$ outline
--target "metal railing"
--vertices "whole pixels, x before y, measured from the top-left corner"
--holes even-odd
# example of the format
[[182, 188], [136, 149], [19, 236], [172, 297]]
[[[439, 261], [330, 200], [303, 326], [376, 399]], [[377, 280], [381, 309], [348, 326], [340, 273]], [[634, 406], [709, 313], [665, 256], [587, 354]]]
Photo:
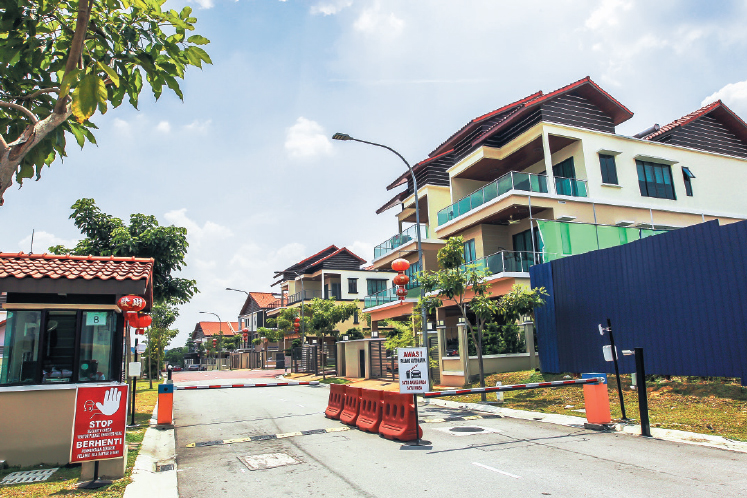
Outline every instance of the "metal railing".
[[532, 173], [525, 173], [512, 171], [466, 196], [449, 206], [439, 211], [437, 215], [437, 222], [439, 226], [480, 206], [512, 190], [517, 190], [542, 193], [548, 193], [546, 176]]
[[299, 292], [289, 296], [287, 301], [287, 305], [291, 305], [298, 302], [308, 300], [315, 298], [323, 298], [323, 291], [308, 290], [304, 290], [306, 291]]
[[[417, 239], [417, 233], [418, 225], [414, 225], [397, 234], [378, 245], [374, 249], [374, 259], [378, 258], [411, 241]], [[421, 239], [424, 239], [428, 237], [428, 226], [424, 224], [421, 224], [422, 229], [421, 233]]]
[[536, 264], [540, 264], [544, 262], [546, 253], [527, 251], [507, 251], [503, 250], [463, 265], [460, 267], [463, 271], [468, 267], [480, 270], [487, 269], [491, 275], [505, 272], [528, 273], [530, 267]]
[[556, 195], [561, 195], [577, 197], [588, 197], [587, 181], [583, 180], [579, 180], [574, 178], [556, 177], [555, 178]]

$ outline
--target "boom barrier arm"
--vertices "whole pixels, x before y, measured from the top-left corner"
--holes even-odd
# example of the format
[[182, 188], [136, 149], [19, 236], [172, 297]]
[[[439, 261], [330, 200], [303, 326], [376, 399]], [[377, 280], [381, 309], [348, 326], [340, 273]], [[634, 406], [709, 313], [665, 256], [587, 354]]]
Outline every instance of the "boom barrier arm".
[[546, 382], [521, 384], [491, 387], [453, 390], [425, 392], [422, 396], [426, 398], [461, 395], [476, 393], [501, 392], [542, 388], [549, 387], [565, 387], [573, 385], [596, 384], [604, 382], [604, 378], [594, 377], [594, 378]]

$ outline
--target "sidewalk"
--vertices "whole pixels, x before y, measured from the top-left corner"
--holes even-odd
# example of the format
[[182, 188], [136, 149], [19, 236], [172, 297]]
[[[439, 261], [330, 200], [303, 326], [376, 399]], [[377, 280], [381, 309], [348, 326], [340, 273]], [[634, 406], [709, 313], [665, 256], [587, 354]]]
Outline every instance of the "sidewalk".
[[178, 498], [176, 463], [175, 432], [174, 428], [158, 428], [156, 424], [158, 407], [156, 407], [150, 420], [150, 426], [146, 431], [139, 454], [136, 459], [131, 477], [132, 481], [125, 489], [124, 498]]

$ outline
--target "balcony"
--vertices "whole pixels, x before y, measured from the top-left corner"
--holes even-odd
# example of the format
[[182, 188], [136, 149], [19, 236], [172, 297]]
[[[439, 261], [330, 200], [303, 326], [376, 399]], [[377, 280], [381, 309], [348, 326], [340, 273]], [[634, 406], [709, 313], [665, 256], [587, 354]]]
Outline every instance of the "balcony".
[[460, 268], [464, 270], [468, 267], [473, 267], [479, 270], [488, 270], [490, 275], [507, 272], [520, 273], [528, 273], [531, 266], [542, 263], [553, 258], [547, 258], [547, 254], [543, 253], [528, 251], [500, 251], [490, 255], [461, 266]]
[[[374, 259], [379, 258], [393, 251], [397, 248], [413, 240], [417, 240], [417, 231], [418, 225], [413, 225], [402, 232], [388, 239], [374, 248]], [[426, 224], [421, 224], [421, 238], [424, 239], [428, 237], [428, 228]]]
[[442, 225], [512, 190], [517, 190], [541, 193], [548, 193], [546, 176], [530, 173], [510, 172], [477, 190], [438, 212], [437, 217], [438, 226]]
[[287, 305], [289, 306], [298, 302], [310, 300], [314, 298], [323, 298], [323, 291], [304, 290], [306, 291], [299, 292], [289, 296], [288, 298]]
[[[364, 301], [364, 309], [373, 307], [397, 301], [400, 300], [396, 294], [396, 287], [385, 289], [373, 295], [365, 296]], [[420, 287], [415, 283], [410, 282], [404, 287], [409, 290], [406, 298], [419, 298], [420, 294]]]
[[557, 195], [571, 196], [574, 197], [588, 197], [587, 182], [584, 180], [580, 180], [572, 178], [555, 177], [555, 188]]

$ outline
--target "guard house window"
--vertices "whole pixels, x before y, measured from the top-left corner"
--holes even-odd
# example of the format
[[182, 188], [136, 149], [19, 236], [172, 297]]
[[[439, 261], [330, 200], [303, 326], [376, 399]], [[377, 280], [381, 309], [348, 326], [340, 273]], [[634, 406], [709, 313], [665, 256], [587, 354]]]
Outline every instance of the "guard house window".
[[384, 279], [367, 279], [367, 295], [373, 295], [386, 289], [387, 288], [388, 280]]
[[601, 169], [602, 179], [603, 183], [618, 185], [618, 179], [616, 169], [615, 157], [613, 155], [603, 154], [599, 154], [600, 165]]
[[470, 264], [476, 260], [475, 240], [471, 239], [464, 243], [464, 258], [465, 264]]
[[636, 160], [640, 191], [642, 196], [659, 198], [676, 200], [673, 185], [670, 166], [638, 160]]
[[693, 193], [691, 179], [694, 179], [695, 177], [691, 171], [686, 167], [682, 167], [682, 170], [685, 187], [687, 197], [688, 196], [693, 196]]
[[353, 294], [357, 294], [358, 292], [357, 288], [358, 280], [357, 278], [348, 278], [348, 293]]
[[113, 358], [122, 337], [117, 334], [117, 315], [111, 311], [75, 311], [71, 310], [29, 311], [12, 310], [8, 312], [4, 349], [5, 356], [0, 373], [0, 385], [27, 384], [45, 384], [108, 381], [118, 377], [120, 371]]

